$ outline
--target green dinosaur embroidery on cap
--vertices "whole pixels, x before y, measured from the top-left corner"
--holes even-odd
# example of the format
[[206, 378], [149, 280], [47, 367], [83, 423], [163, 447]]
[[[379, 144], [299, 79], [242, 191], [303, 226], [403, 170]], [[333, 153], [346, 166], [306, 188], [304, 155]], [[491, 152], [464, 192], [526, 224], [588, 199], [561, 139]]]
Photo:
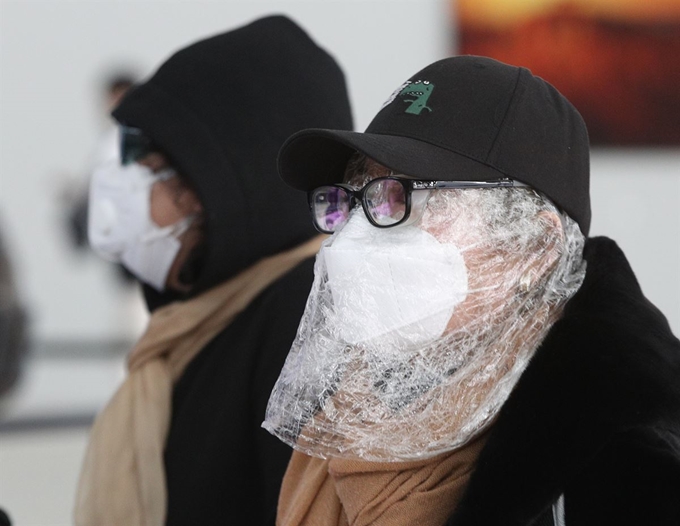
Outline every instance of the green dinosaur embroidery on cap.
[[409, 96], [416, 97], [412, 99], [404, 99], [404, 102], [409, 102], [411, 103], [405, 111], [407, 113], [418, 115], [424, 110], [426, 109], [431, 112], [431, 108], [427, 106], [427, 102], [435, 86], [428, 81], [418, 80], [414, 82], [410, 82], [400, 91], [399, 95], [404, 97]]

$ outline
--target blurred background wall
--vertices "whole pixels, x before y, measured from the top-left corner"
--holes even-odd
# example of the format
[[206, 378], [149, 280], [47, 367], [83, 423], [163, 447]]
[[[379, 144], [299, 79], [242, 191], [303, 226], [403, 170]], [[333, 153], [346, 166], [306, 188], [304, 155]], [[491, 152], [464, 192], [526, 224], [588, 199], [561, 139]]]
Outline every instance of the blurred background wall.
[[[363, 129], [382, 102], [403, 79], [426, 62], [445, 54], [447, 25], [437, 23], [444, 8], [438, 2], [324, 1], [226, 1], [204, 2], [140, 1], [40, 1], [2, 2], [2, 161], [1, 213], [9, 242], [14, 249], [18, 276], [32, 306], [35, 334], [38, 339], [111, 338], [134, 336], [140, 327], [122, 322], [113, 294], [121, 292], [115, 275], [111, 276], [107, 265], [70, 249], [64, 229], [59, 199], [68, 178], [82, 176], [103, 124], [100, 83], [112, 71], [129, 68], [145, 77], [173, 51], [203, 37], [249, 22], [255, 17], [278, 11], [290, 14], [339, 60], [347, 72], [358, 127]], [[405, 42], [405, 34], [419, 34], [418, 41]]]
[[[373, 0], [65, 1], [1, 0], [0, 5], [0, 224], [28, 321], [30, 347], [23, 373], [14, 391], [0, 399], [0, 504], [21, 526], [69, 524], [76, 478], [91, 418], [112, 393], [123, 375], [123, 353], [143, 329], [146, 317], [138, 288], [123, 279], [119, 271], [73, 243], [67, 227], [67, 203], [87, 179], [89, 163], [108, 123], [101, 84], [110, 73], [126, 70], [143, 78], [174, 51], [194, 41], [273, 13], [286, 13], [303, 26], [313, 38], [333, 54], [346, 71], [357, 129], [362, 131], [392, 91], [420, 68], [452, 53], [451, 41], [455, 41], [455, 17], [447, 0]], [[599, 148], [592, 153], [593, 235], [607, 235], [617, 240], [628, 256], [646, 295], [666, 314], [675, 333], [680, 334], [680, 152], [676, 147]]]

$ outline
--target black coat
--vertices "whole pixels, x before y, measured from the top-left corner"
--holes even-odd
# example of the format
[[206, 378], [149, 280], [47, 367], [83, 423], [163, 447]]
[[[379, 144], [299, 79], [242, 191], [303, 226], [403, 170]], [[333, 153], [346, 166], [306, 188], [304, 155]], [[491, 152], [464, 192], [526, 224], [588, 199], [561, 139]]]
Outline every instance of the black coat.
[[264, 291], [226, 330], [216, 337], [187, 368], [174, 390], [172, 423], [166, 447], [166, 470], [169, 494], [168, 525], [255, 525], [274, 524], [280, 484], [292, 452], [291, 448], [261, 427], [270, 393], [282, 367], [296, 332], [313, 278], [313, 259], [309, 259]]
[[587, 274], [582, 287], [568, 303], [562, 318], [555, 324], [529, 364], [495, 422], [464, 497], [448, 526], [540, 526], [553, 524], [553, 504], [562, 501], [566, 526], [680, 526], [680, 342], [672, 333], [663, 314], [645, 298], [628, 263], [618, 246], [607, 238], [591, 238], [586, 243]]

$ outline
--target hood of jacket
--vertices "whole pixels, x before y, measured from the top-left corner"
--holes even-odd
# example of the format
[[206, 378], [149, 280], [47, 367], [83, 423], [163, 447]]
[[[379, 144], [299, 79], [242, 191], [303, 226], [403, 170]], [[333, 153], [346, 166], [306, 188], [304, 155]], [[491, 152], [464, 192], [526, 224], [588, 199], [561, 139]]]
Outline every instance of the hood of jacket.
[[[315, 235], [304, 194], [289, 187], [279, 177], [276, 167], [277, 152], [285, 139], [298, 130], [309, 127], [352, 128], [352, 116], [343, 72], [332, 56], [319, 46], [296, 24], [283, 15], [262, 18], [242, 27], [201, 40], [176, 52], [145, 81], [128, 92], [112, 114], [119, 123], [142, 129], [168, 158], [176, 169], [192, 183], [204, 207], [206, 235], [191, 297], [227, 279], [264, 257], [292, 247]], [[180, 297], [170, 290], [160, 294], [145, 286], [146, 301], [151, 309]]]

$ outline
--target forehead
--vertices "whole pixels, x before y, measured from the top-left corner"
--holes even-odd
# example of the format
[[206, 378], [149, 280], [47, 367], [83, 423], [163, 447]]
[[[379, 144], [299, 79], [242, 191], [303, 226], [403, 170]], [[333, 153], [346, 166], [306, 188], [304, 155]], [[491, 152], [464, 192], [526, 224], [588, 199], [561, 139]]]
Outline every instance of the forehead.
[[371, 180], [381, 177], [385, 177], [394, 174], [393, 170], [383, 165], [371, 158], [357, 153], [347, 162], [343, 182], [357, 186], [362, 186]]

